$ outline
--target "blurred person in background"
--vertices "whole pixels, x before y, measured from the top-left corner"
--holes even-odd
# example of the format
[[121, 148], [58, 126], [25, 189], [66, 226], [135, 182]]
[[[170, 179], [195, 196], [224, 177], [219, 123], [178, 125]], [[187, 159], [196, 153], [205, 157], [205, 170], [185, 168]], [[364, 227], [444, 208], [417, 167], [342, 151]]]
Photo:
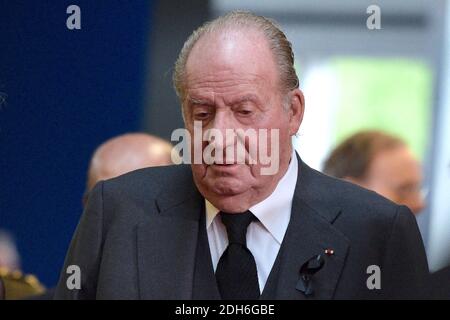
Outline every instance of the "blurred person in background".
[[[374, 130], [372, 131], [361, 131], [349, 137], [335, 148], [325, 162], [323, 171], [329, 175], [344, 179], [376, 192], [397, 203], [407, 205], [415, 215], [420, 213], [424, 207], [424, 201], [420, 191], [422, 176], [420, 165], [411, 152], [404, 141], [389, 134]], [[430, 292], [429, 299], [450, 299], [450, 266], [433, 273], [429, 279], [429, 288]]]
[[20, 269], [20, 256], [16, 246], [15, 242], [10, 234], [6, 231], [0, 230], [0, 269], [16, 270]]
[[169, 165], [173, 164], [171, 158], [172, 144], [158, 137], [143, 133], [128, 133], [109, 139], [98, 147], [94, 152], [90, 161], [87, 177], [86, 192], [83, 198], [83, 203], [86, 202], [88, 193], [95, 185], [98, 181], [110, 179], [129, 172], [147, 167], [152, 167]]
[[396, 203], [408, 206], [415, 215], [419, 214], [424, 209], [424, 200], [421, 191], [422, 178], [421, 166], [404, 141], [397, 137], [380, 131], [369, 130], [359, 132], [351, 136], [338, 145], [331, 153], [325, 162], [323, 171], [328, 175], [343, 179], [374, 191]]
[[0, 299], [21, 299], [29, 296], [44, 293], [45, 288], [38, 280], [35, 276], [29, 274], [25, 274], [20, 271], [20, 256], [13, 238], [8, 232], [0, 230]]

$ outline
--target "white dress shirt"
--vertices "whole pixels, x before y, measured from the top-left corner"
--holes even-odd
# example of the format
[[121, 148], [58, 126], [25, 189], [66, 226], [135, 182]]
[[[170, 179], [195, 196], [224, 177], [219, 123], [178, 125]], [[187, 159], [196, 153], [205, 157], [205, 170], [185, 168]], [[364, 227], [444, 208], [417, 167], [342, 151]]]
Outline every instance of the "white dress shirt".
[[[286, 172], [271, 195], [259, 203], [248, 209], [260, 220], [251, 223], [248, 228], [246, 237], [248, 249], [252, 252], [256, 263], [260, 292], [262, 292], [278, 253], [289, 223], [290, 219], [293, 196], [297, 181], [298, 169], [298, 163], [295, 151], [293, 150], [290, 163]], [[215, 271], [220, 258], [228, 245], [228, 238], [226, 229], [218, 215], [219, 210], [212, 205], [209, 201], [205, 199], [206, 217], [206, 225], [208, 238], [214, 270]]]

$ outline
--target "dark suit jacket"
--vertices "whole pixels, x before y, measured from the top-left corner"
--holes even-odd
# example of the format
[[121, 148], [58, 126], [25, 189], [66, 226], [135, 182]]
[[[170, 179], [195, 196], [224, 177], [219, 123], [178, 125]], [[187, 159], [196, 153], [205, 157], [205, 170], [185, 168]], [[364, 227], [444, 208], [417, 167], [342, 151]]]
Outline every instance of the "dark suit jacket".
[[3, 282], [3, 281], [0, 277], [0, 300], [4, 300], [5, 298], [5, 290]]
[[[185, 165], [143, 169], [97, 184], [91, 194], [70, 246], [57, 288], [55, 299], [189, 299], [193, 297], [193, 279], [200, 218], [204, 213], [204, 199], [194, 185], [190, 167]], [[424, 249], [414, 216], [406, 207], [396, 205], [375, 193], [346, 182], [326, 176], [310, 168], [299, 159], [299, 174], [293, 201], [291, 219], [277, 259], [278, 270], [276, 279], [272, 279], [275, 299], [356, 299], [416, 297], [423, 293], [423, 279], [428, 271]], [[313, 277], [315, 293], [308, 297], [296, 289], [300, 268], [309, 258], [320, 253], [325, 257], [325, 266]], [[81, 290], [68, 290], [66, 286], [66, 267], [73, 264], [81, 267]], [[369, 290], [366, 283], [369, 276], [366, 269], [371, 265], [379, 265], [381, 273], [381, 289]], [[323, 254], [326, 248], [333, 249], [334, 254], [329, 256]]]
[[450, 300], [450, 266], [448, 266], [430, 275], [430, 281], [429, 279], [431, 293], [430, 291], [429, 298], [434, 299], [443, 299]]

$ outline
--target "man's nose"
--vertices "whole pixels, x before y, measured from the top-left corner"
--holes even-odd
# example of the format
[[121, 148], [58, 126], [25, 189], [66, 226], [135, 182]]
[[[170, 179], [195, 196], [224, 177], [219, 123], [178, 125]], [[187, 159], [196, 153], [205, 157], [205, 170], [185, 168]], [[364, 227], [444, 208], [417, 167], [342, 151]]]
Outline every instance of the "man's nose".
[[209, 143], [213, 143], [217, 149], [218, 148], [225, 149], [231, 145], [233, 145], [233, 139], [227, 139], [227, 135], [232, 135], [234, 131], [235, 127], [234, 121], [230, 115], [226, 111], [216, 112], [216, 115], [209, 128], [208, 135], [208, 139]]

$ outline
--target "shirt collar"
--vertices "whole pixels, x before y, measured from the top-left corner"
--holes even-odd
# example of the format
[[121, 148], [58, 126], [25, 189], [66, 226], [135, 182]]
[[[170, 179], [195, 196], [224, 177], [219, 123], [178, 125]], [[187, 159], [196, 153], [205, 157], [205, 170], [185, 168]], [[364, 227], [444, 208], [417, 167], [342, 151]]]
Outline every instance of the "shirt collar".
[[[291, 160], [289, 164], [288, 169], [273, 192], [265, 199], [249, 209], [258, 219], [262, 224], [271, 234], [280, 245], [283, 239], [289, 223], [293, 198], [298, 176], [298, 162], [295, 150], [293, 149]], [[206, 216], [206, 227], [209, 228], [209, 227], [219, 212], [219, 210], [205, 198]]]

